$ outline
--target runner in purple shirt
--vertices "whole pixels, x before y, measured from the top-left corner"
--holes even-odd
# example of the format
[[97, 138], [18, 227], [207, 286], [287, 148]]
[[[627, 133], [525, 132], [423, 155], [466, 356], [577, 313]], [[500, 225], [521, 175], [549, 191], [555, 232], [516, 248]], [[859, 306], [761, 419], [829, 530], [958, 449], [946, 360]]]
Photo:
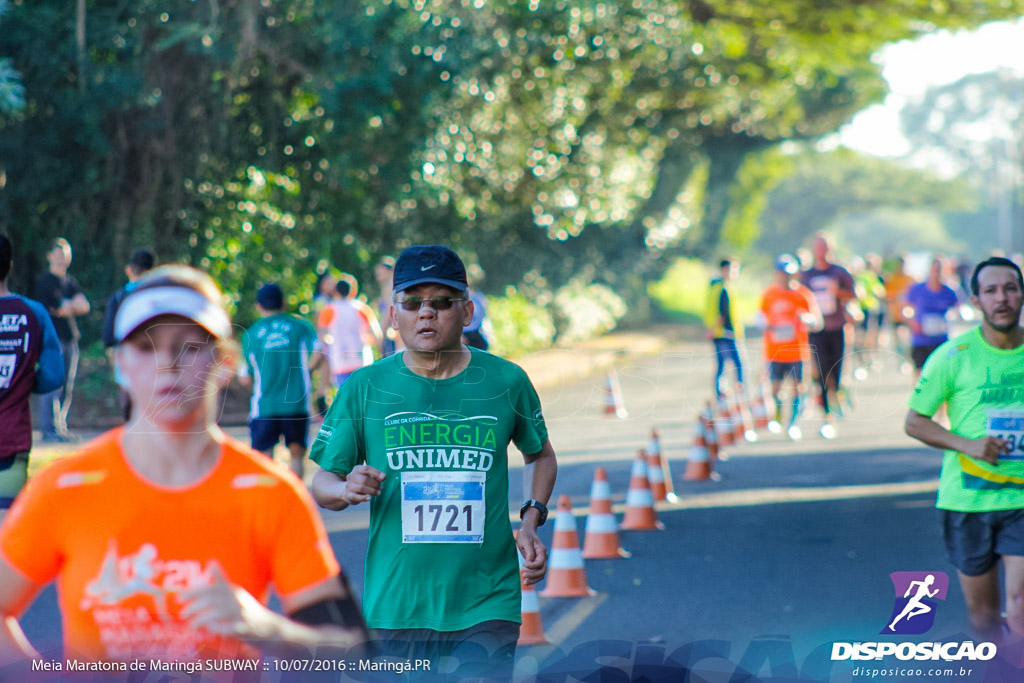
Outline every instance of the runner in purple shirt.
[[959, 298], [955, 290], [942, 282], [942, 260], [937, 258], [932, 261], [927, 281], [911, 286], [904, 295], [905, 303], [915, 311], [908, 321], [912, 334], [911, 353], [916, 370], [915, 377], [919, 376], [925, 361], [938, 346], [947, 341], [949, 328], [947, 316], [950, 310], [955, 308], [959, 302]]
[[29, 452], [32, 445], [30, 401], [30, 393], [44, 393], [60, 387], [64, 378], [64, 366], [60, 342], [49, 314], [41, 303], [13, 293], [9, 290], [7, 281], [13, 260], [12, 242], [4, 235], [0, 233], [0, 520], [25, 482]]

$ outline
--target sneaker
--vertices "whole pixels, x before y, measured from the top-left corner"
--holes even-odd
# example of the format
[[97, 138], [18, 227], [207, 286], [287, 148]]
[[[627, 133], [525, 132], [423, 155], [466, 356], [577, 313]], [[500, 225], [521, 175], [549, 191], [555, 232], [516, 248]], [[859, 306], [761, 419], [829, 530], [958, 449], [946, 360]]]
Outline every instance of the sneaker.
[[824, 423], [819, 430], [819, 433], [822, 438], [833, 440], [836, 436], [836, 432], [835, 428], [832, 424], [828, 423]]
[[787, 430], [787, 434], [790, 439], [794, 441], [798, 441], [802, 439], [802, 432], [799, 427], [795, 425], [791, 425]]
[[771, 420], [768, 424], [768, 430], [771, 432], [769, 433], [778, 434], [782, 432], [782, 428], [780, 422], [776, 420]]
[[63, 435], [56, 432], [44, 432], [41, 437], [41, 442], [52, 443], [67, 443], [71, 440]]

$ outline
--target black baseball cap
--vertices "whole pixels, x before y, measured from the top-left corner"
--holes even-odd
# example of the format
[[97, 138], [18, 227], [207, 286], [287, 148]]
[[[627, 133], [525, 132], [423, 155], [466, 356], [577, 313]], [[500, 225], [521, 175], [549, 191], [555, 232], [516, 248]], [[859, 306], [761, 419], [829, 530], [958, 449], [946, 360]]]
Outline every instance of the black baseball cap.
[[283, 292], [279, 285], [275, 283], [266, 283], [257, 291], [257, 303], [263, 308], [267, 310], [275, 310], [283, 308]]
[[441, 284], [462, 292], [468, 290], [468, 281], [465, 267], [462, 261], [454, 251], [442, 245], [416, 245], [403, 250], [395, 265], [393, 277], [393, 289], [396, 293], [421, 284], [430, 283]]

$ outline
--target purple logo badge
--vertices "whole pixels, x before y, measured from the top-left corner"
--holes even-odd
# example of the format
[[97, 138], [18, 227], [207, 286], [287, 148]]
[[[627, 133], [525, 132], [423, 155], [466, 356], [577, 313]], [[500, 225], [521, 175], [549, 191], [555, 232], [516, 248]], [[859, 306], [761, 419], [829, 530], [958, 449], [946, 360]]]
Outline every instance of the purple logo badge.
[[931, 571], [929, 572], [895, 572], [890, 575], [895, 591], [894, 607], [888, 625], [881, 633], [888, 634], [918, 635], [926, 633], [934, 625], [935, 609], [939, 600], [945, 600], [949, 583], [948, 576], [943, 572]]

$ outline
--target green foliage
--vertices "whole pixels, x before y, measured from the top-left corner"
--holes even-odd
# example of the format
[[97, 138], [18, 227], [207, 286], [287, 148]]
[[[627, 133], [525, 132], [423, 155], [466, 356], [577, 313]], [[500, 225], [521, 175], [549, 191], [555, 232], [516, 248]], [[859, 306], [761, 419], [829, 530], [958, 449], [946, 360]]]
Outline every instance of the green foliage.
[[518, 357], [552, 346], [556, 333], [553, 317], [547, 309], [531, 301], [511, 287], [506, 295], [500, 297], [488, 296], [487, 301], [487, 314], [494, 336], [490, 351], [505, 357]]
[[914, 209], [900, 209], [883, 208], [846, 217], [837, 221], [834, 227], [837, 236], [848, 254], [861, 254], [872, 252], [883, 254], [895, 254], [907, 251], [922, 250], [950, 254], [966, 253], [969, 249], [968, 244], [951, 236], [944, 223], [942, 212], [926, 208]]
[[899, 209], [924, 208], [932, 210], [957, 210], [972, 206], [976, 199], [963, 182], [943, 180], [890, 161], [862, 156], [847, 149], [825, 154], [805, 153], [793, 158], [793, 174], [772, 190], [762, 217], [762, 233], [757, 243], [757, 251], [773, 254], [791, 252], [807, 244], [809, 238], [818, 230], [835, 227], [844, 218], [872, 211], [879, 207]]
[[[659, 308], [661, 313], [671, 320], [702, 326], [711, 278], [718, 276], [706, 262], [696, 259], [680, 258], [675, 260], [663, 278], [649, 285], [648, 292]], [[730, 303], [733, 308], [734, 318], [745, 325], [750, 324], [759, 309], [761, 292], [768, 278], [764, 272], [741, 270], [740, 275], [729, 283]]]
[[558, 332], [557, 341], [565, 345], [591, 338], [614, 329], [618, 320], [626, 313], [626, 303], [608, 287], [600, 284], [590, 284], [577, 280], [560, 289], [554, 298]]
[[486, 273], [488, 289], [499, 292], [511, 284], [534, 297], [581, 280], [608, 285], [637, 311], [646, 286], [681, 254], [708, 256], [722, 243], [739, 248], [753, 238], [766, 193], [783, 169], [761, 153], [787, 141], [814, 140], [884, 95], [884, 82], [870, 56], [880, 45], [940, 27], [964, 27], [1022, 13], [1024, 0], [979, 0], [966, 6], [922, 0], [865, 0], [853, 4], [798, 0], [579, 2], [409, 0], [176, 2], [94, 0], [86, 3], [85, 42], [79, 45], [65, 0], [12, 1], [0, 32], [0, 55], [13, 59], [0, 83], [13, 83], [15, 70], [26, 87], [23, 109], [14, 117], [0, 112], [0, 227], [14, 234], [23, 258], [14, 274], [16, 287], [30, 291], [47, 241], [62, 234], [76, 246], [75, 274], [96, 301], [121, 285], [120, 266], [135, 247], [151, 246], [162, 261], [181, 260], [210, 268], [240, 304], [261, 280], [280, 279], [295, 298], [304, 299], [315, 273], [330, 264], [367, 281], [374, 261], [415, 242], [447, 242]]

